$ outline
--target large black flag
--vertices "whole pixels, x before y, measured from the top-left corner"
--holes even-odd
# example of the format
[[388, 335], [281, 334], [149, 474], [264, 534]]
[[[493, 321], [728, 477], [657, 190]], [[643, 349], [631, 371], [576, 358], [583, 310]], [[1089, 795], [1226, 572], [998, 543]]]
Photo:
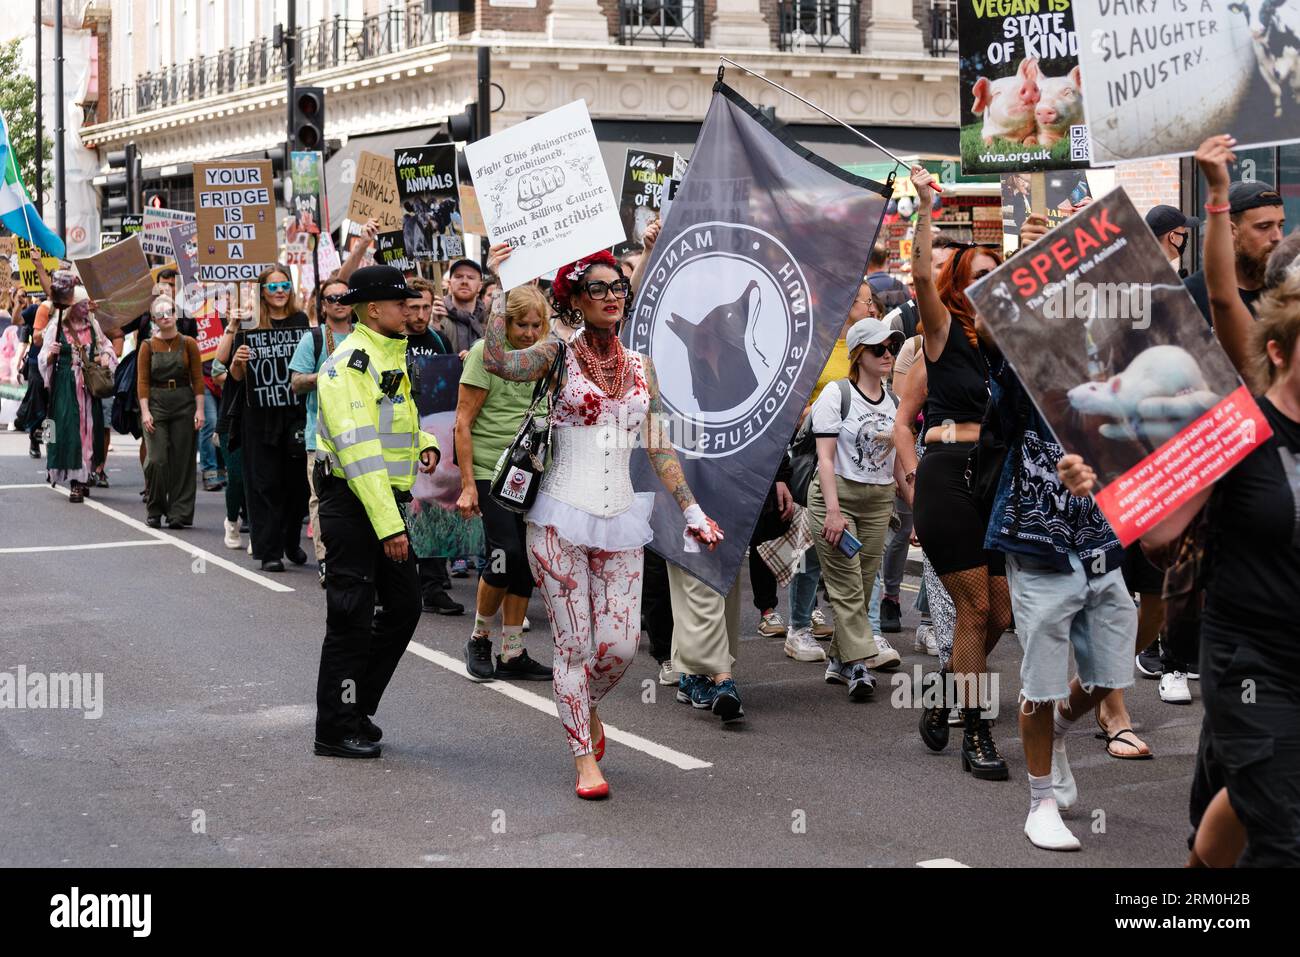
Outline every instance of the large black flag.
[[653, 550], [723, 594], [733, 584], [778, 465], [857, 293], [888, 197], [887, 187], [844, 171], [767, 126], [755, 107], [719, 81], [687, 171], [652, 254], [627, 330], [630, 346], [653, 359], [672, 438], [690, 486], [704, 511], [719, 523], [727, 538], [715, 552], [685, 553], [681, 510], [660, 484], [643, 452], [634, 455], [633, 478], [637, 490], [656, 492]]

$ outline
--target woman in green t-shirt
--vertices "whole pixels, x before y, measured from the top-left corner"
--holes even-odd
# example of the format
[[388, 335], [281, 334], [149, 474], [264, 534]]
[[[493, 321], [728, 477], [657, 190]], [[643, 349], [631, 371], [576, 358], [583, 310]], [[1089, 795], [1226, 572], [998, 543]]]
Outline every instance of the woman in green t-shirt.
[[[523, 645], [523, 621], [534, 584], [527, 557], [524, 517], [497, 505], [488, 494], [498, 460], [514, 438], [533, 397], [534, 382], [511, 382], [484, 370], [482, 340], [477, 341], [466, 354], [459, 389], [455, 433], [456, 459], [462, 475], [462, 492], [457, 504], [463, 517], [482, 516], [488, 559], [479, 580], [474, 628], [464, 652], [468, 673], [472, 679], [552, 680], [552, 671], [529, 657]], [[527, 349], [547, 335], [551, 310], [545, 296], [536, 286], [527, 285], [511, 290], [506, 299], [506, 336], [509, 349]], [[498, 610], [503, 616], [503, 652], [492, 660], [492, 631]]]

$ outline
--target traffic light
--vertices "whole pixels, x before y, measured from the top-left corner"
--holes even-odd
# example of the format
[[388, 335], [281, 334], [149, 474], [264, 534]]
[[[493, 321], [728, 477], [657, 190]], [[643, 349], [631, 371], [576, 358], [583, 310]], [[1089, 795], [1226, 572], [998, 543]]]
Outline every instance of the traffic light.
[[323, 151], [325, 147], [325, 104], [324, 87], [297, 87], [294, 92], [294, 100], [290, 131], [290, 147], [292, 151]]
[[[453, 143], [474, 143], [480, 138], [479, 113], [477, 103], [470, 103], [461, 114], [451, 116], [447, 121], [448, 135]], [[469, 166], [463, 149], [458, 151], [457, 162], [459, 182], [468, 185], [471, 181]]]
[[102, 182], [103, 196], [102, 210], [104, 218], [116, 218], [125, 214], [141, 212], [142, 161], [135, 143], [128, 143], [124, 150], [108, 153], [107, 160], [110, 172], [104, 177]]
[[284, 195], [284, 179], [286, 164], [285, 150], [283, 146], [276, 146], [265, 150], [265, 158], [272, 162], [273, 194], [277, 205], [285, 205], [287, 201]]
[[149, 190], [144, 192], [144, 200], [143, 204], [144, 208], [165, 209], [170, 208], [168, 205], [168, 195], [165, 191], [159, 190]]

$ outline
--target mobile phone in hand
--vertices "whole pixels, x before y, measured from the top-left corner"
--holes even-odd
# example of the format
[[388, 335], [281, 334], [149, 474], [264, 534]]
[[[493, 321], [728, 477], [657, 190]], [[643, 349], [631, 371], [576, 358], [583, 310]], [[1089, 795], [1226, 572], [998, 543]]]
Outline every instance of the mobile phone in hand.
[[862, 547], [861, 543], [849, 532], [846, 530], [842, 532], [839, 540], [838, 547], [847, 557], [851, 558], [855, 556]]

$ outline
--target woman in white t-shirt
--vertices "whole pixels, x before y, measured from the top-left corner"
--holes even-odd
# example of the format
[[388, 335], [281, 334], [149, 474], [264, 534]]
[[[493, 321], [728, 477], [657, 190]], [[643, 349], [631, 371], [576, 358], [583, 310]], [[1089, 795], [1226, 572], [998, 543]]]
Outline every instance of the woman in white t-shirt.
[[[807, 493], [812, 532], [835, 617], [835, 634], [828, 653], [827, 683], [847, 684], [852, 701], [870, 699], [875, 687], [868, 668], [896, 668], [901, 658], [883, 638], [873, 636], [867, 610], [886, 535], [899, 477], [892, 435], [897, 403], [884, 387], [883, 380], [890, 373], [904, 336], [877, 318], [864, 318], [851, 327], [846, 338], [850, 357], [849, 379], [826, 385], [811, 410], [819, 466]], [[862, 547], [850, 557], [840, 546], [845, 532], [857, 539]], [[840, 415], [846, 393], [849, 400], [847, 415]]]

